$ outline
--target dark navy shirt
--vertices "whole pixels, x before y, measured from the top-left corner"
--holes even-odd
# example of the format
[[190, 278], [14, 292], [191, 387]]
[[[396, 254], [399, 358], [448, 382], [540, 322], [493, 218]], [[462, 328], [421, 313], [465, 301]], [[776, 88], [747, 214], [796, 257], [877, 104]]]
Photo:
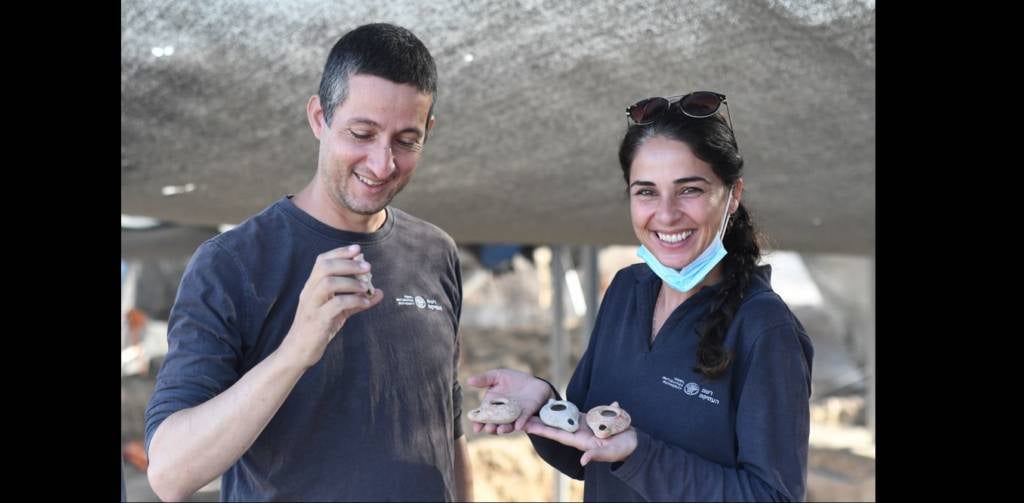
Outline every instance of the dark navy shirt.
[[383, 227], [371, 234], [340, 231], [314, 219], [286, 197], [233, 229], [202, 244], [187, 266], [168, 324], [169, 349], [146, 414], [146, 448], [161, 421], [178, 410], [199, 405], [225, 390], [277, 348], [292, 324], [301, 291], [320, 253], [358, 242], [372, 268], [372, 284], [384, 293], [383, 302], [348, 319], [319, 362], [306, 371], [249, 450], [221, 477], [223, 501], [304, 500], [454, 500], [454, 441], [461, 436], [461, 390], [457, 376], [459, 345], [457, 334], [461, 305], [461, 277], [456, 247], [451, 238], [437, 227], [390, 206]]
[[762, 266], [755, 272], [743, 301], [725, 336], [724, 346], [733, 352], [733, 361], [724, 376], [712, 380], [695, 372], [699, 322], [707, 315], [717, 286], [705, 287], [681, 304], [669, 317], [651, 345], [652, 312], [662, 282], [644, 263], [621, 269], [605, 294], [588, 347], [569, 382], [566, 398], [579, 406], [581, 412], [616, 401], [630, 414], [639, 439], [636, 450], [622, 463], [589, 462], [585, 468], [580, 466], [581, 451], [531, 434], [530, 438], [541, 457], [570, 477], [585, 480], [584, 497], [587, 501], [768, 501], [802, 501], [805, 495], [809, 431], [809, 404], [813, 347], [801, 324], [770, 286], [770, 267]]

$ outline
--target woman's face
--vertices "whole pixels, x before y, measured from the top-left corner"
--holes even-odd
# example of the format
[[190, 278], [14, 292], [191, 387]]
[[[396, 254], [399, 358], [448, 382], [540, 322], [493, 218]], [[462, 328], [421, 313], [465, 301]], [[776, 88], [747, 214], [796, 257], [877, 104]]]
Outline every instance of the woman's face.
[[[678, 270], [689, 264], [703, 252], [713, 240], [721, 225], [728, 194], [727, 187], [715, 174], [709, 164], [697, 158], [687, 144], [661, 136], [655, 136], [645, 141], [638, 149], [630, 168], [629, 189], [630, 210], [633, 229], [640, 242], [664, 265]], [[729, 210], [731, 214], [738, 206], [743, 184], [741, 178], [736, 184]]]

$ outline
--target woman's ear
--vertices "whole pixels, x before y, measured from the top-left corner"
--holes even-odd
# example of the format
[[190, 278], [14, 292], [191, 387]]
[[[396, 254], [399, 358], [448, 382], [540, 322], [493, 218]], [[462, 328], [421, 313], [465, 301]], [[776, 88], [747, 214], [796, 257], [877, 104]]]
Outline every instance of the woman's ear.
[[735, 182], [733, 189], [731, 206], [729, 210], [730, 214], [734, 213], [738, 208], [741, 201], [744, 185], [742, 177]]

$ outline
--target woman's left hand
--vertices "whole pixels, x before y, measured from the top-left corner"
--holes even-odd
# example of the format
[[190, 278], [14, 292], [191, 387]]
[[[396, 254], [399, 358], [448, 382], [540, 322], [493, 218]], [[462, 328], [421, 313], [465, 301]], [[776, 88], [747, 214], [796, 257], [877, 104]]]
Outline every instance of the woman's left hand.
[[610, 462], [623, 461], [630, 456], [637, 446], [637, 440], [635, 430], [631, 427], [624, 431], [605, 439], [601, 439], [595, 436], [586, 423], [581, 424], [578, 430], [574, 433], [547, 426], [536, 415], [529, 419], [524, 428], [527, 433], [550, 439], [584, 452], [579, 463], [584, 466], [591, 460]]

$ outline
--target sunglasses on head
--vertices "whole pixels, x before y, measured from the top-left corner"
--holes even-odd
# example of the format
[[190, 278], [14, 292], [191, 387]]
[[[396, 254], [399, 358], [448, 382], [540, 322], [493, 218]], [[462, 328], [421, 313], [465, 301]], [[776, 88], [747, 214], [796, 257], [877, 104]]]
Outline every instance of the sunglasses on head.
[[[662, 97], [653, 97], [642, 100], [632, 105], [626, 109], [626, 115], [634, 124], [641, 125], [649, 124], [655, 121], [671, 110], [677, 110], [688, 117], [697, 118], [706, 118], [716, 114], [723, 103], [728, 108], [725, 94], [708, 91], [697, 91], [685, 95], [673, 96], [668, 98]], [[731, 130], [732, 128], [731, 119], [727, 113]]]

